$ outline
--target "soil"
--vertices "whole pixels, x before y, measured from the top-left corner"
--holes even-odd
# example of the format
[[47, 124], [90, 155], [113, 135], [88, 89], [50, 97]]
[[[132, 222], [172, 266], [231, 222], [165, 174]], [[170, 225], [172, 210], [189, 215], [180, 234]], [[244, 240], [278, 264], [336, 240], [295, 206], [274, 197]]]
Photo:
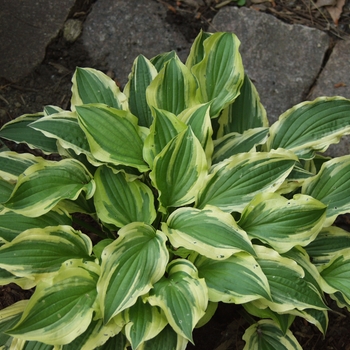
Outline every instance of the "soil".
[[[69, 110], [70, 99], [71, 79], [76, 66], [91, 66], [89, 58], [81, 42], [68, 43], [60, 33], [47, 48], [45, 59], [32, 73], [21, 81], [16, 83], [11, 83], [0, 79], [0, 126], [9, 121], [25, 113], [35, 113], [42, 110], [44, 105], [55, 105]], [[259, 11], [267, 12], [288, 23], [307, 25], [327, 32], [335, 41], [350, 36], [350, 6], [349, 1], [345, 4], [337, 26], [335, 26], [328, 12], [324, 7], [314, 8], [312, 0], [247, 0], [246, 6], [250, 6]], [[241, 339], [245, 330], [249, 325], [242, 314], [240, 306], [225, 304], [221, 304], [211, 322], [194, 332], [195, 347], [189, 344], [188, 349], [211, 350], [234, 350], [243, 349], [244, 343]], [[312, 325], [298, 318], [291, 328], [304, 350], [316, 349], [320, 350], [350, 350], [350, 334], [348, 330], [350, 322], [350, 313], [345, 309], [338, 309], [334, 302], [329, 301], [330, 305], [335, 311], [329, 314], [330, 320], [326, 338]], [[218, 6], [229, 1], [219, 0], [184, 0], [180, 1], [164, 0], [156, 0], [168, 8], [167, 21], [181, 31], [189, 42], [193, 41], [200, 29], [206, 30], [213, 17], [218, 11]], [[0, 309], [22, 299], [30, 298], [31, 291], [22, 291], [17, 285], [0, 286]], [[79, 6], [75, 8], [69, 17], [74, 18], [78, 16], [83, 19], [87, 16], [91, 8], [92, 3], [99, 0], [76, 1]], [[345, 216], [338, 220], [338, 224], [350, 232], [349, 218]], [[226, 6], [235, 5], [235, 1]], [[194, 2], [200, 6], [191, 6]]]

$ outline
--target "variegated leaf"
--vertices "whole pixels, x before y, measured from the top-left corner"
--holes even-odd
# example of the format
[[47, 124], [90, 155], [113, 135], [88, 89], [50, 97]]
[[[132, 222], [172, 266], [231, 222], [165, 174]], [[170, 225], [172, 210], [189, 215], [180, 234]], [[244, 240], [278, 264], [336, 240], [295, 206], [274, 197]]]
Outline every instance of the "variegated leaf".
[[304, 279], [310, 283], [322, 294], [322, 290], [320, 284], [322, 279], [319, 272], [313, 262], [310, 261], [310, 258], [306, 250], [300, 246], [296, 246], [287, 252], [280, 254], [284, 257], [294, 260], [297, 264], [303, 268], [304, 272]]
[[[33, 218], [29, 217], [9, 211], [4, 213], [0, 213], [0, 242], [11, 242], [15, 238], [22, 232], [29, 229], [36, 228], [44, 228], [48, 226], [68, 225], [72, 225], [72, 220], [70, 216], [65, 212], [57, 208], [56, 210], [52, 210], [45, 214], [41, 216]], [[16, 225], [13, 225], [15, 221]]]
[[45, 228], [35, 228], [24, 231], [10, 242], [5, 244], [0, 247], [0, 267], [20, 277], [38, 278], [59, 270], [61, 264], [70, 259], [78, 259], [91, 260], [92, 246], [91, 240], [84, 234], [75, 230], [69, 226], [49, 226]]
[[196, 102], [196, 83], [194, 78], [190, 71], [180, 60], [176, 55], [175, 57], [165, 62], [163, 67], [157, 76], [153, 80], [148, 87], [146, 91], [147, 102], [149, 106], [155, 107], [161, 109], [171, 112], [176, 115], [180, 113], [185, 109], [195, 104]]
[[131, 345], [133, 349], [139, 349], [140, 345], [148, 340], [153, 338], [159, 334], [164, 328], [167, 324], [167, 321], [164, 315], [158, 307], [152, 306], [148, 303], [144, 303], [139, 297], [135, 304], [126, 310], [124, 311], [125, 315], [126, 322], [125, 330], [125, 334]]
[[198, 63], [203, 60], [204, 54], [204, 48], [203, 44], [205, 40], [206, 39], [212, 35], [212, 33], [206, 32], [200, 30], [199, 34], [198, 34], [193, 43], [191, 47], [190, 52], [187, 58], [186, 62], [186, 66], [191, 69], [192, 67]]
[[82, 191], [86, 192], [86, 199], [91, 198], [95, 190], [95, 184], [89, 173], [83, 164], [73, 159], [64, 159], [58, 162], [45, 160], [42, 159], [35, 164], [29, 167], [24, 173], [19, 176], [18, 181], [10, 198], [4, 204], [5, 207], [17, 213], [30, 217], [38, 217], [48, 212], [54, 207], [63, 199], [76, 200]]
[[261, 319], [270, 319], [274, 321], [282, 331], [285, 334], [290, 327], [293, 322], [295, 318], [295, 316], [289, 313], [292, 311], [290, 311], [285, 314], [280, 314], [271, 310], [271, 309], [267, 307], [265, 308], [259, 308], [251, 302], [249, 302], [242, 305], [247, 312], [251, 315], [252, 315]]
[[349, 112], [350, 104], [350, 100], [340, 97], [321, 97], [311, 101], [303, 102], [293, 107], [282, 114], [277, 122], [270, 127], [270, 137], [267, 143], [267, 149], [273, 149], [284, 148], [294, 152], [301, 158], [306, 159], [314, 157], [314, 151], [319, 151], [324, 152], [330, 144], [338, 143], [342, 136], [350, 133], [350, 116]]
[[[59, 350], [84, 350], [99, 349], [105, 345], [109, 340], [117, 335], [119, 335], [125, 323], [121, 316], [119, 317], [117, 316], [111, 320], [108, 324], [104, 324], [102, 319], [93, 320], [85, 331], [68, 344], [62, 346]], [[111, 349], [112, 350], [120, 349], [121, 350], [125, 348], [121, 348], [116, 347]]]
[[168, 324], [157, 336], [143, 343], [137, 350], [165, 350], [163, 349], [172, 350], [185, 350], [188, 343], [188, 340], [173, 330], [173, 328]]
[[43, 153], [48, 154], [57, 153], [56, 140], [47, 137], [39, 131], [32, 129], [28, 125], [35, 121], [39, 120], [45, 114], [41, 113], [35, 114], [26, 114], [19, 117], [14, 120], [7, 123], [1, 128], [0, 133], [0, 137], [18, 143], [25, 143], [32, 149], [40, 149]]
[[23, 289], [27, 290], [35, 287], [37, 283], [36, 281], [30, 278], [24, 277], [19, 277], [9, 272], [5, 269], [0, 268], [0, 285], [4, 286], [5, 285], [9, 285], [10, 283], [14, 283], [19, 286]]
[[59, 143], [59, 145], [65, 149], [73, 149], [78, 156], [81, 153], [90, 153], [89, 145], [85, 135], [83, 131], [80, 127], [78, 121], [76, 113], [67, 111], [64, 111], [60, 113], [56, 113], [52, 115], [41, 118], [37, 121], [30, 124], [30, 127], [42, 132], [47, 137], [56, 139]]
[[171, 51], [159, 54], [154, 57], [150, 59], [150, 61], [154, 66], [156, 68], [157, 72], [160, 72], [166, 62], [173, 58], [176, 58], [177, 56], [176, 52], [173, 50]]
[[233, 254], [242, 251], [246, 251], [253, 255], [255, 254], [253, 247], [247, 235], [236, 223], [232, 216], [215, 207], [209, 206], [202, 210], [191, 208], [179, 208], [170, 215], [166, 223], [162, 223], [162, 230], [168, 237], [172, 245], [177, 248], [182, 247], [195, 251], [209, 258], [216, 260], [226, 259]]
[[76, 106], [93, 103], [102, 103], [117, 109], [127, 109], [127, 99], [113, 80], [105, 74], [100, 71], [90, 68], [82, 68], [78, 67], [75, 72], [72, 79], [72, 89], [71, 108], [73, 112]]
[[9, 182], [4, 180], [0, 178], [0, 213], [2, 214], [6, 212], [6, 210], [2, 204], [3, 203], [7, 201], [11, 195], [14, 189], [15, 185], [15, 184]]
[[60, 113], [64, 111], [63, 109], [57, 106], [51, 105], [47, 105], [44, 107], [44, 111], [43, 111], [45, 116], [54, 115], [52, 114]]
[[9, 345], [9, 343], [4, 344], [10, 349], [27, 350], [33, 350], [31, 349], [40, 350], [54, 350], [56, 349], [53, 345], [45, 344], [41, 342], [35, 341], [26, 341], [25, 339], [13, 338], [11, 336], [12, 341]]
[[[108, 340], [105, 344], [97, 348], [96, 350], [128, 350], [130, 345], [122, 331], [115, 336], [109, 339]], [[85, 350], [89, 350], [91, 349], [87, 349]]]
[[154, 159], [165, 147], [170, 141], [182, 131], [186, 129], [186, 124], [183, 123], [172, 113], [164, 110], [158, 109], [154, 107], [153, 110], [154, 115], [154, 119], [150, 129], [150, 133], [146, 138], [144, 143], [143, 156], [145, 160], [149, 165], [152, 170], [153, 166]]
[[98, 168], [95, 174], [94, 179], [96, 183], [96, 190], [94, 196], [94, 201], [98, 217], [105, 223], [113, 224], [120, 227], [133, 222], [143, 222], [148, 224], [152, 224], [156, 217], [156, 211], [154, 205], [154, 199], [153, 194], [150, 188], [139, 180], [129, 181], [124, 172], [115, 172], [110, 168], [103, 166]]
[[204, 314], [208, 303], [208, 293], [206, 284], [204, 280], [198, 277], [198, 272], [196, 268], [190, 261], [183, 259], [176, 259], [169, 264], [167, 270], [168, 276], [163, 278], [155, 284], [147, 300], [151, 305], [160, 307], [163, 311], [171, 327], [179, 334], [188, 340], [192, 342], [192, 332], [196, 324]]
[[350, 237], [349, 232], [335, 226], [331, 226], [329, 227], [323, 228], [314, 241], [307, 246], [305, 248], [308, 254], [311, 258], [313, 264], [318, 265], [323, 265], [328, 263], [332, 258], [343, 250], [350, 250]]
[[13, 339], [11, 336], [5, 333], [8, 329], [12, 328], [19, 320], [29, 300], [21, 300], [1, 310], [0, 311], [0, 347], [3, 349], [7, 349], [3, 346], [9, 346]]
[[79, 123], [81, 127], [86, 135], [92, 155], [98, 160], [102, 162], [128, 166], [137, 168], [140, 171], [147, 171], [148, 167], [144, 160], [142, 155], [143, 147], [142, 133], [137, 123], [137, 118], [129, 112], [113, 108], [100, 104], [91, 104], [76, 107]]
[[291, 259], [283, 257], [274, 250], [263, 246], [254, 246], [258, 256], [256, 259], [267, 279], [270, 286], [272, 301], [261, 299], [253, 302], [259, 307], [264, 307], [268, 306], [272, 311], [284, 313], [294, 309], [302, 310], [307, 309], [324, 310], [328, 309], [323, 300], [316, 286], [315, 286], [304, 278], [305, 274], [303, 268]]
[[200, 142], [206, 154], [207, 160], [209, 167], [211, 164], [211, 159], [214, 147], [212, 139], [213, 130], [210, 117], [210, 104], [208, 103], [206, 104], [198, 105], [189, 108], [183, 111], [178, 117], [179, 120], [190, 126], [194, 134]]
[[166, 237], [163, 233], [146, 224], [138, 223], [132, 223], [119, 230], [119, 238], [105, 248], [102, 253], [102, 272], [97, 287], [100, 303], [102, 308], [103, 318], [106, 324], [113, 317], [125, 309], [134, 305], [138, 297], [148, 292], [152, 287], [164, 274], [169, 255], [165, 245]]
[[209, 292], [209, 301], [241, 304], [260, 298], [271, 299], [268, 281], [262, 270], [254, 257], [246, 253], [237, 253], [224, 260], [213, 260], [200, 256], [195, 259], [194, 263], [198, 269], [199, 276], [205, 279]]
[[291, 199], [287, 199], [282, 196], [275, 193], [262, 193], [255, 196], [243, 211], [240, 219], [238, 223], [241, 228], [246, 231], [250, 237], [259, 239], [261, 242], [266, 243], [280, 253], [283, 253], [298, 245], [305, 246], [314, 240], [321, 229], [325, 220], [327, 207], [322, 203], [309, 196], [297, 194]]
[[196, 194], [201, 186], [207, 173], [207, 165], [205, 153], [197, 139], [189, 127], [179, 134], [169, 142], [165, 148], [158, 154], [154, 160], [154, 167], [150, 175], [153, 184], [159, 192], [159, 198], [161, 206], [160, 210], [163, 211], [168, 207], [182, 206], [193, 202]]
[[220, 162], [234, 155], [241, 153], [250, 152], [255, 150], [255, 146], [261, 144], [265, 142], [268, 136], [268, 128], [257, 128], [248, 130], [241, 134], [234, 132], [228, 134], [214, 141], [214, 151], [212, 159], [213, 164]]
[[326, 283], [321, 284], [324, 291], [328, 293], [334, 293], [339, 292], [344, 295], [347, 300], [350, 300], [350, 250], [348, 249], [339, 252], [335, 255], [331, 261], [326, 264], [319, 267], [320, 273], [323, 279]]
[[230, 133], [235, 132], [242, 134], [249, 129], [257, 128], [268, 127], [269, 125], [265, 109], [261, 103], [258, 93], [254, 85], [245, 73], [243, 85], [240, 90], [240, 95], [236, 98], [234, 102], [227, 106], [219, 117], [220, 129], [219, 127], [217, 138], [222, 137]]
[[[244, 71], [241, 57], [238, 49], [240, 44], [236, 36], [232, 33], [222, 33], [218, 32], [207, 37], [203, 42], [203, 59], [193, 66], [191, 70], [197, 81], [198, 86], [197, 93], [197, 97], [201, 103], [212, 102], [211, 107], [211, 117], [217, 116], [221, 110], [234, 101], [238, 95], [244, 79]], [[194, 63], [191, 57], [188, 62], [189, 66]]]
[[302, 164], [297, 162], [292, 170], [287, 177], [284, 182], [279, 188], [277, 192], [277, 193], [281, 194], [285, 194], [291, 193], [296, 190], [300, 188], [303, 184], [305, 180], [309, 178], [314, 176], [314, 173], [311, 172], [305, 169]]
[[204, 208], [206, 204], [213, 205], [227, 212], [237, 211], [241, 212], [244, 208], [257, 193], [262, 192], [275, 192], [291, 171], [295, 163], [295, 157], [289, 153], [279, 150], [278, 152], [266, 153], [262, 152], [256, 153], [244, 153], [233, 156], [215, 165], [210, 169], [209, 176], [197, 195], [195, 207]]
[[274, 349], [283, 350], [303, 350], [299, 343], [290, 330], [285, 333], [281, 330], [275, 322], [271, 320], [261, 320], [256, 323], [250, 326], [245, 332], [242, 338], [246, 343], [246, 344], [243, 350], [270, 350]]
[[150, 127], [153, 121], [150, 108], [147, 104], [146, 97], [146, 89], [157, 74], [157, 70], [149, 60], [145, 56], [139, 55], [134, 61], [131, 74], [129, 75], [129, 79], [124, 89], [124, 94], [128, 97], [128, 101], [129, 109], [138, 119], [138, 124], [141, 126]]
[[328, 161], [323, 164], [318, 174], [313, 177], [306, 179], [302, 188], [302, 193], [309, 195], [317, 199], [327, 205], [327, 218], [325, 226], [330, 226], [334, 221], [338, 215], [350, 212], [350, 155], [339, 157]]
[[98, 266], [94, 263], [83, 263], [77, 260], [66, 262], [52, 279], [47, 279], [38, 284], [34, 293], [27, 305], [19, 322], [12, 328], [7, 333], [20, 339], [24, 339], [28, 341], [38, 341], [53, 345], [60, 345], [69, 343], [86, 330], [90, 323], [95, 310], [96, 290], [96, 284], [98, 276]]
[[14, 183], [17, 181], [19, 175], [25, 171], [28, 167], [36, 163], [42, 159], [33, 155], [28, 153], [24, 154], [20, 154], [15, 152], [9, 151], [0, 152], [0, 177], [6, 181]]
[[329, 320], [328, 316], [328, 312], [325, 310], [321, 310], [309, 309], [299, 310], [295, 309], [288, 312], [292, 315], [294, 315], [303, 318], [310, 323], [316, 326], [321, 333], [325, 336], [327, 331]]

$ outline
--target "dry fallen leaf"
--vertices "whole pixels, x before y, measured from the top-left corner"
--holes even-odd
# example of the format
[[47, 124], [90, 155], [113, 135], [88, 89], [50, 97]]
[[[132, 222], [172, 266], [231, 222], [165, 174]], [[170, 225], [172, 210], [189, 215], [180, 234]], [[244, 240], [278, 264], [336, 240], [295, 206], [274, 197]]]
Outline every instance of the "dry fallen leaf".
[[326, 8], [330, 15], [332, 19], [336, 26], [338, 25], [338, 23], [340, 16], [341, 16], [343, 7], [345, 3], [345, 0], [337, 0], [337, 2], [335, 6], [326, 6]]
[[336, 0], [318, 0], [314, 3], [314, 7], [318, 8], [326, 6], [335, 6], [337, 2]]
[[340, 82], [335, 84], [334, 83], [334, 88], [345, 87], [346, 87], [346, 84], [344, 82]]

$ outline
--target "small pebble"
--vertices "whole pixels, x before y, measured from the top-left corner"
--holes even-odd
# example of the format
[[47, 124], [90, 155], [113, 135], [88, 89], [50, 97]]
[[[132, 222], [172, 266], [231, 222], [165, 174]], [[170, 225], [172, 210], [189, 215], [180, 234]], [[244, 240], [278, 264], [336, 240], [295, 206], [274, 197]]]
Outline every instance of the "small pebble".
[[79, 20], [74, 19], [70, 19], [65, 22], [63, 30], [63, 35], [66, 41], [67, 40], [69, 42], [74, 42], [80, 35], [82, 31], [82, 22]]

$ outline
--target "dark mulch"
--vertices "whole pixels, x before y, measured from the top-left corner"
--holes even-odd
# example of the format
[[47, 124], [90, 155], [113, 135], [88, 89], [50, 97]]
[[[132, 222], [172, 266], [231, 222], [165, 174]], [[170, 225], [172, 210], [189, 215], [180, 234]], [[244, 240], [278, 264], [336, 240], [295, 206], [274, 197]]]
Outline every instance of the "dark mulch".
[[[66, 42], [60, 33], [57, 38], [48, 46], [45, 60], [26, 78], [15, 84], [0, 80], [0, 126], [24, 113], [34, 113], [42, 110], [43, 105], [53, 104], [65, 109], [69, 108], [71, 81], [71, 77], [76, 66], [89, 66], [89, 59], [82, 45], [79, 40], [72, 44]], [[312, 0], [248, 0], [246, 5], [252, 7], [259, 11], [267, 12], [288, 23], [305, 25], [325, 31], [335, 40], [340, 40], [350, 35], [350, 2], [346, 2], [337, 27], [333, 22], [326, 8], [314, 8]], [[243, 349], [244, 343], [241, 338], [245, 330], [249, 325], [243, 316], [239, 306], [221, 304], [210, 323], [194, 332], [195, 348], [189, 344], [188, 349], [211, 350], [224, 350]], [[350, 334], [349, 330], [350, 316], [347, 310], [337, 308], [334, 302], [329, 301], [336, 311], [330, 313], [330, 321], [326, 339], [322, 339], [322, 334], [313, 326], [301, 319], [297, 319], [292, 328], [304, 350], [350, 350]], [[213, 17], [225, 0], [184, 0], [180, 1], [166, 0], [157, 0], [168, 8], [167, 20], [186, 36], [188, 41], [192, 41], [201, 29], [206, 30]], [[0, 309], [12, 304], [18, 300], [30, 298], [32, 291], [23, 291], [15, 284], [0, 287]], [[80, 5], [71, 16], [88, 14], [89, 8], [94, 0], [79, 0]], [[350, 232], [350, 220], [346, 216], [339, 219], [337, 224]], [[201, 6], [191, 6], [197, 2]]]

